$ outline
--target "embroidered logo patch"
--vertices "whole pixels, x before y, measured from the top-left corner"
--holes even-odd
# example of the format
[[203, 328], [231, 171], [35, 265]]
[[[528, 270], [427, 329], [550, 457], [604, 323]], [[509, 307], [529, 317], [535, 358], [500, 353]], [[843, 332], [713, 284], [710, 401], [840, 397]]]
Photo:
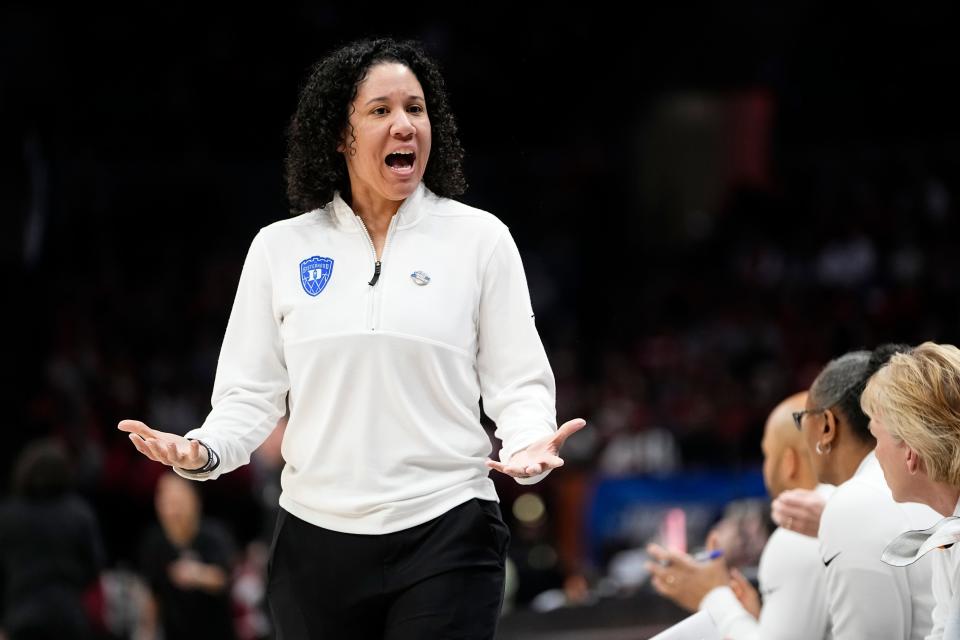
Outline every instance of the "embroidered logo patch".
[[331, 278], [334, 260], [330, 258], [317, 256], [313, 256], [300, 262], [300, 270], [301, 282], [304, 289], [310, 296], [316, 296], [323, 291]]
[[423, 286], [429, 283], [431, 279], [430, 276], [423, 271], [418, 270], [410, 274], [411, 279], [418, 285]]

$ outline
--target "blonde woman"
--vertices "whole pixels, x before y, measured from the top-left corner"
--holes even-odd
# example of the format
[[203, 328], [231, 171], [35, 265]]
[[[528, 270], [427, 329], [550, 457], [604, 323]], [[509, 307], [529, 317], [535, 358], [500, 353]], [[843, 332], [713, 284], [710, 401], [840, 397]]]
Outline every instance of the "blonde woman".
[[[943, 516], [960, 516], [960, 351], [954, 346], [927, 342], [907, 353], [897, 354], [869, 380], [861, 399], [864, 412], [871, 417], [870, 428], [877, 441], [875, 452], [894, 499], [899, 502], [912, 501], [926, 504]], [[929, 554], [932, 560], [932, 586], [936, 603], [933, 612], [933, 629], [929, 638], [960, 638], [960, 626], [955, 598], [960, 588], [960, 552], [955, 544], [946, 548], [936, 548]]]

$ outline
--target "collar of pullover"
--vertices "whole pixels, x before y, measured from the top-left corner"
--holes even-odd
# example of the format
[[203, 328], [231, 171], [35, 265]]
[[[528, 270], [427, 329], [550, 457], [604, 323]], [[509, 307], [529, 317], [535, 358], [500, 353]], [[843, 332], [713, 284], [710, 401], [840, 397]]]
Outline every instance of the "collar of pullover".
[[[426, 192], [426, 186], [420, 181], [415, 191], [402, 202], [396, 214], [397, 218], [397, 228], [401, 229], [412, 226], [418, 222], [424, 215], [423, 202]], [[336, 191], [331, 205], [332, 214], [340, 227], [349, 231], [358, 231], [359, 227], [354, 221], [355, 213], [342, 197], [339, 191]]]

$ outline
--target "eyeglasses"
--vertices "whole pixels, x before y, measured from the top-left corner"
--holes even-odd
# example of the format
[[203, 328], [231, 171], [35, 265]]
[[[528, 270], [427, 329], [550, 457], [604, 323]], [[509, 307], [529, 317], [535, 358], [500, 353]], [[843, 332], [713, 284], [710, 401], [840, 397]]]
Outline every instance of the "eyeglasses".
[[811, 409], [809, 410], [805, 409], [805, 410], [793, 412], [792, 413], [793, 420], [797, 429], [800, 430], [802, 421], [804, 415], [809, 414], [825, 413], [827, 411], [824, 409]]

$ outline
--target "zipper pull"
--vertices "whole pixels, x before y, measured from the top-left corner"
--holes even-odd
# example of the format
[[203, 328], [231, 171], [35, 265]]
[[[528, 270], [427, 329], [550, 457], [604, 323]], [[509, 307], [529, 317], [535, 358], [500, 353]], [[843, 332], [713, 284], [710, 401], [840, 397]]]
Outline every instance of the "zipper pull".
[[368, 284], [372, 286], [376, 285], [380, 275], [381, 269], [381, 261], [377, 260], [375, 264], [375, 271], [372, 280]]

